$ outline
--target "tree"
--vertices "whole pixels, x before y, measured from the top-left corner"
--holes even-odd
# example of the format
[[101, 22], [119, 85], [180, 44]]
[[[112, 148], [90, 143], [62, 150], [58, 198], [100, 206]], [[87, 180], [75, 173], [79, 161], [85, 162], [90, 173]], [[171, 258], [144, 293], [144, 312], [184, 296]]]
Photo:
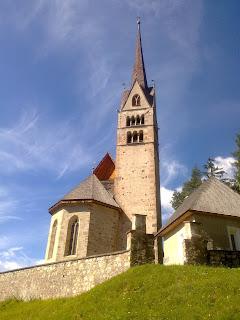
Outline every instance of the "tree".
[[192, 170], [191, 177], [188, 181], [186, 181], [183, 185], [182, 191], [179, 191], [175, 190], [173, 194], [173, 196], [171, 202], [172, 207], [176, 210], [182, 203], [186, 197], [190, 195], [193, 191], [201, 185], [202, 181], [202, 174], [200, 170], [196, 167], [195, 166]]
[[235, 141], [236, 143], [236, 149], [234, 153], [233, 151], [233, 155], [235, 159], [234, 166], [236, 167], [235, 180], [235, 184], [234, 188], [239, 194], [240, 192], [240, 133], [238, 133]]
[[207, 170], [203, 172], [203, 175], [207, 177], [208, 178], [215, 177], [219, 179], [223, 179], [222, 178], [225, 172], [223, 169], [224, 168], [219, 168], [219, 167], [215, 165], [214, 161], [215, 160], [209, 157], [207, 162], [204, 166], [204, 169]]

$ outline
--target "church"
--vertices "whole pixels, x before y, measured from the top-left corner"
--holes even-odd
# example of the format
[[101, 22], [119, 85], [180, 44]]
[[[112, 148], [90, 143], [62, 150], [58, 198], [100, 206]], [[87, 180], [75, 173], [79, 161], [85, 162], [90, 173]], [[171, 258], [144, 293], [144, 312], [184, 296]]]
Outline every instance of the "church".
[[143, 224], [147, 234], [152, 235], [160, 229], [161, 223], [160, 189], [159, 170], [158, 132], [155, 91], [155, 87], [148, 85], [144, 62], [140, 25], [140, 20], [138, 20], [135, 59], [132, 72], [131, 87], [123, 92], [118, 114], [116, 141], [116, 158], [114, 159], [107, 153], [89, 176], [50, 208], [51, 221], [45, 259], [46, 263], [85, 257], [119, 251], [127, 249], [127, 240], [129, 231]]
[[44, 264], [0, 273], [0, 300], [14, 298], [26, 300], [33, 299], [46, 299], [58, 297], [66, 297], [80, 294], [136, 265], [147, 263], [182, 264], [204, 264], [216, 266], [240, 267], [240, 195], [215, 178], [211, 178], [205, 181], [191, 194], [183, 202], [166, 223], [162, 227], [160, 193], [158, 128], [156, 106], [156, 87], [148, 85], [144, 63], [141, 38], [140, 21], [138, 21], [135, 58], [130, 88], [123, 92], [117, 116], [116, 155], [115, 160], [107, 153], [89, 176], [50, 207], [51, 220]]
[[[127, 250], [133, 251], [137, 248], [138, 253], [137, 263], [154, 262], [167, 264], [183, 264], [190, 263], [235, 265], [240, 263], [240, 195], [232, 190], [222, 182], [214, 178], [207, 180], [194, 192], [189, 196], [170, 218], [162, 227], [160, 192], [158, 128], [156, 106], [156, 93], [155, 86], [148, 85], [143, 55], [140, 24], [138, 19], [135, 58], [132, 72], [131, 87], [123, 92], [118, 112], [116, 143], [116, 155], [115, 160], [107, 153], [89, 176], [50, 208], [51, 221], [45, 259], [46, 263], [71, 260]], [[137, 238], [137, 244], [133, 245], [131, 238], [135, 230], [143, 232]]]

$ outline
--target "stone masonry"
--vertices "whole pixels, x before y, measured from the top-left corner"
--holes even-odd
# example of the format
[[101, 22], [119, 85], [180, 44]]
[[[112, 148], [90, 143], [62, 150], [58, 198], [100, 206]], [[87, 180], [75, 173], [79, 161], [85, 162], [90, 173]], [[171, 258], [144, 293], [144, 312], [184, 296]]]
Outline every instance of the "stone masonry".
[[52, 263], [38, 266], [30, 267], [13, 271], [5, 272], [0, 274], [0, 300], [4, 300], [10, 298], [14, 298], [26, 300], [35, 299], [42, 299], [73, 296], [80, 294], [90, 289], [96, 285], [105, 281], [129, 269], [130, 265], [130, 251], [123, 251], [111, 254], [107, 254], [99, 256], [94, 256], [86, 258], [61, 262]]

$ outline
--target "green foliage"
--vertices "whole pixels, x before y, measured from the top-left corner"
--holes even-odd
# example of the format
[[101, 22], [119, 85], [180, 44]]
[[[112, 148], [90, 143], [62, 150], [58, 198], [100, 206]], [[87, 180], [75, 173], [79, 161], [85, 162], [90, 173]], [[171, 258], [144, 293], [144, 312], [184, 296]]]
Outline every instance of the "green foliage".
[[201, 185], [202, 181], [201, 179], [202, 175], [200, 170], [196, 167], [195, 166], [192, 170], [192, 172], [190, 180], [186, 181], [183, 185], [182, 191], [174, 191], [173, 196], [171, 202], [172, 207], [176, 210], [182, 203], [186, 197], [190, 195], [195, 189]]
[[239, 194], [240, 192], [240, 134], [237, 134], [236, 141], [235, 139], [236, 145], [236, 149], [233, 155], [235, 159], [236, 160], [234, 164], [236, 168], [235, 181], [235, 189]]
[[61, 299], [43, 300], [45, 301], [36, 300], [28, 302], [14, 301], [16, 300], [0, 303], [0, 319], [3, 320], [50, 320], [136, 320], [156, 320], [163, 319], [173, 320], [177, 319], [192, 320], [203, 320], [207, 319], [216, 320], [235, 320], [240, 318], [240, 308], [239, 269], [216, 268], [201, 266], [175, 266], [145, 265], [140, 267], [135, 267], [120, 275], [96, 287], [90, 291], [77, 297]]
[[214, 161], [215, 160], [209, 157], [207, 162], [204, 166], [205, 172], [202, 173], [209, 178], [214, 177], [221, 179], [223, 176], [225, 172], [223, 169], [224, 168], [219, 168], [219, 167], [215, 165]]

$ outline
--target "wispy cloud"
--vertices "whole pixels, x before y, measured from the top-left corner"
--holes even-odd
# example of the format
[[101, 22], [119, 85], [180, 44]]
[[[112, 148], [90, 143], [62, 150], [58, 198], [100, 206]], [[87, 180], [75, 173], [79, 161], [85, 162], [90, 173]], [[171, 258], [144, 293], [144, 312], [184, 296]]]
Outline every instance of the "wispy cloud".
[[35, 265], [38, 260], [31, 258], [24, 252], [24, 248], [22, 247], [11, 247], [11, 248], [1, 251], [0, 252], [0, 271], [4, 271], [21, 268], [24, 267], [31, 265]]
[[[18, 201], [14, 199], [13, 198], [10, 192], [6, 187], [0, 186], [0, 224], [1, 224], [9, 220], [20, 220], [22, 219], [18, 216], [13, 214], [10, 214], [8, 213], [12, 213], [16, 211], [18, 205]], [[1, 243], [1, 239], [0, 241]]]
[[163, 187], [161, 187], [161, 199], [162, 215], [162, 219], [164, 224], [166, 221], [173, 212], [173, 209], [171, 205], [171, 201], [173, 194], [174, 191], [170, 189]]
[[167, 185], [175, 179], [179, 177], [181, 177], [185, 176], [187, 172], [187, 168], [176, 160], [168, 161], [165, 158], [162, 163], [162, 168], [163, 176], [162, 183], [165, 187]]
[[[40, 118], [39, 114], [34, 110], [30, 110], [27, 112], [25, 111], [18, 120], [16, 119], [14, 127], [0, 128], [0, 144], [1, 148], [0, 155], [0, 166], [5, 169], [0, 171], [2, 173], [27, 170], [37, 170], [42, 169], [49, 170], [56, 173], [59, 178], [67, 171], [73, 171], [88, 163], [91, 159], [91, 154], [84, 152], [84, 148], [80, 141], [76, 144], [76, 138], [80, 133], [75, 133], [73, 127], [67, 123], [59, 123], [56, 125], [51, 125], [47, 126]], [[5, 202], [5, 206], [9, 205]]]
[[228, 178], [233, 179], [235, 174], [235, 169], [234, 165], [235, 159], [232, 157], [226, 157], [218, 156], [214, 158], [214, 161], [216, 165], [217, 166], [225, 171], [224, 178]]

